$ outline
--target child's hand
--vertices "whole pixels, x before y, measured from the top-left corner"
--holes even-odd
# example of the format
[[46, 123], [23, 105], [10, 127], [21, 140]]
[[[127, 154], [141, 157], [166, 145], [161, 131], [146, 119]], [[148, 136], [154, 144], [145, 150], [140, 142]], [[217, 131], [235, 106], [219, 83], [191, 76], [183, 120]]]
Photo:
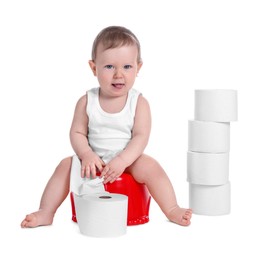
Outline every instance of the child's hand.
[[101, 176], [99, 177], [104, 177], [104, 183], [108, 183], [108, 182], [112, 183], [113, 182], [122, 174], [126, 167], [127, 166], [125, 162], [118, 156], [113, 159], [105, 166], [101, 172]]
[[91, 174], [92, 178], [96, 178], [96, 175], [97, 169], [101, 172], [103, 168], [105, 165], [98, 155], [91, 150], [88, 153], [84, 154], [83, 158], [81, 160], [81, 177], [84, 178], [85, 176], [89, 179]]

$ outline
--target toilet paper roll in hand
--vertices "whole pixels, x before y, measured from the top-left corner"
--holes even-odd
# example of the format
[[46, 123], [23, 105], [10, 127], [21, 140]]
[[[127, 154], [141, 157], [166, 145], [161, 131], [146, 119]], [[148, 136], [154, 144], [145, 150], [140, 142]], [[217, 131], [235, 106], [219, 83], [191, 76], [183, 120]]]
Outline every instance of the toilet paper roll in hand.
[[229, 152], [230, 146], [230, 123], [221, 123], [201, 121], [190, 120], [188, 123], [188, 150], [191, 151], [197, 152], [214, 153], [218, 153]]
[[229, 153], [206, 153], [190, 152], [190, 150], [187, 154], [187, 181], [194, 184], [209, 185], [219, 185], [226, 184], [229, 179]]
[[189, 183], [189, 205], [192, 209], [194, 214], [204, 215], [211, 216], [225, 215], [230, 213], [230, 182], [223, 185], [214, 186], [200, 185]]
[[195, 90], [195, 120], [206, 121], [224, 122], [237, 121], [237, 90], [221, 89], [217, 89], [213, 90], [207, 89], [209, 90]]
[[128, 197], [124, 195], [112, 193], [101, 193], [97, 194], [85, 195], [81, 196], [75, 195], [75, 202], [77, 219], [79, 227], [81, 233], [88, 236], [97, 237], [114, 237], [123, 235], [126, 233], [127, 225], [127, 217]]

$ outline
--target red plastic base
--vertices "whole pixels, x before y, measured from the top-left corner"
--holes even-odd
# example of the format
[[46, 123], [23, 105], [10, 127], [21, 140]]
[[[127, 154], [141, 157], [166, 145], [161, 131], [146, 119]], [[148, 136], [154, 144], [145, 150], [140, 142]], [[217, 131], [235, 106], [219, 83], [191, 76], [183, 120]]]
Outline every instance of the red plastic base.
[[[112, 183], [108, 183], [104, 185], [106, 191], [113, 193], [123, 194], [128, 196], [128, 209], [127, 224], [128, 226], [135, 225], [144, 224], [149, 222], [149, 212], [151, 197], [146, 186], [146, 185], [138, 183], [134, 179], [131, 175], [127, 173], [123, 173], [117, 180]], [[77, 223], [76, 213], [75, 209], [74, 196], [71, 191], [70, 195], [72, 211], [72, 220]]]

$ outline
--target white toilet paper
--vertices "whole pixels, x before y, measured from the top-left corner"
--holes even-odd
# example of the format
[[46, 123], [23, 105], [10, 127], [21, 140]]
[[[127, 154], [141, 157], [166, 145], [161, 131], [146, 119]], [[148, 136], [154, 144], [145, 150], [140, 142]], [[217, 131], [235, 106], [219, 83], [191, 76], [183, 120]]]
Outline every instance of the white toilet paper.
[[124, 195], [111, 193], [96, 194], [80, 196], [76, 195], [74, 196], [75, 200], [76, 214], [79, 227], [81, 233], [88, 236], [99, 237], [114, 237], [123, 235], [126, 233], [127, 225], [127, 217], [128, 197]]
[[214, 122], [198, 121], [190, 120], [188, 124], [188, 150], [191, 151], [198, 152], [215, 153], [219, 153], [228, 152], [230, 148], [230, 123], [218, 123]]
[[187, 154], [187, 181], [194, 184], [209, 185], [218, 185], [227, 184], [229, 177], [229, 153], [206, 153], [190, 152], [190, 150]]
[[70, 190], [75, 194], [79, 195], [88, 194], [92, 194], [105, 192], [105, 189], [103, 183], [103, 178], [98, 178], [98, 177], [94, 179], [84, 178], [81, 177], [81, 163], [79, 159], [75, 154], [72, 158], [72, 163], [70, 177]]
[[235, 90], [215, 89], [217, 90], [195, 90], [195, 120], [207, 121], [224, 122], [237, 121], [237, 91]]
[[210, 216], [225, 215], [230, 213], [230, 182], [223, 185], [214, 186], [200, 185], [189, 183], [189, 205], [192, 210], [194, 214], [205, 215]]

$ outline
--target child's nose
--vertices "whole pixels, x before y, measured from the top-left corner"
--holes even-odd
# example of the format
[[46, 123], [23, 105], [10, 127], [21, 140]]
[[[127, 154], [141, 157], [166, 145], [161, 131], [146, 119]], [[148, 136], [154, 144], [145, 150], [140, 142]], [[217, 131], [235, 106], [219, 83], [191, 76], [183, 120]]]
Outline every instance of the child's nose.
[[116, 69], [114, 75], [115, 78], [121, 78], [123, 75], [122, 71], [120, 70], [122, 69]]

